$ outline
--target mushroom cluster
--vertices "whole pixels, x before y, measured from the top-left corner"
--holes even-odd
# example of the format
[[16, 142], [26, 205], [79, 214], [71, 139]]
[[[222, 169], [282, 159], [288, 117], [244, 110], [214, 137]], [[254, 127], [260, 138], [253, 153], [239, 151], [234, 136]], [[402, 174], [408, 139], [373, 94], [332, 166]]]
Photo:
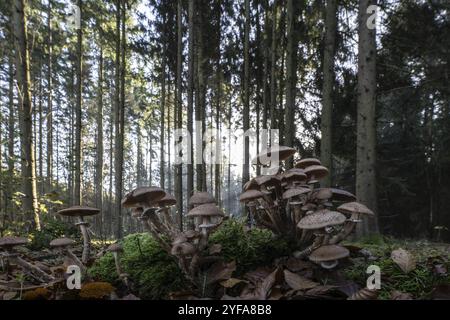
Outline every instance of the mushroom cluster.
[[220, 209], [215, 205], [215, 200], [208, 192], [200, 192], [196, 193], [190, 198], [189, 202], [191, 210], [187, 213], [187, 218], [193, 218], [195, 229], [192, 230], [180, 231], [178, 222], [176, 223], [170, 211], [170, 207], [176, 205], [176, 199], [171, 195], [160, 188], [156, 187], [139, 187], [126, 195], [122, 201], [122, 205], [126, 208], [131, 209], [132, 216], [140, 220], [148, 232], [160, 243], [161, 247], [174, 257], [178, 263], [185, 276], [195, 284], [198, 277], [198, 272], [205, 263], [217, 261], [217, 257], [208, 253], [208, 239], [210, 234], [220, 225], [223, 220], [224, 216]]
[[[321, 164], [320, 160], [313, 158], [305, 158], [296, 162], [292, 169], [284, 170], [281, 164], [276, 174], [262, 175], [253, 178], [244, 185], [243, 192], [240, 196], [240, 202], [245, 204], [248, 209], [248, 222], [251, 226], [255, 225], [267, 228], [277, 234], [293, 238], [302, 249], [293, 254], [298, 258], [309, 257], [311, 261], [318, 263], [325, 268], [331, 268], [337, 265], [337, 260], [348, 256], [348, 251], [337, 245], [352, 232], [362, 216], [374, 216], [373, 212], [361, 203], [355, 202], [356, 198], [352, 193], [336, 188], [323, 188], [319, 187], [319, 181], [329, 174], [328, 169]], [[281, 162], [295, 155], [296, 149], [283, 146], [266, 149], [256, 157], [253, 162], [262, 165], [268, 165], [267, 161], [261, 159], [269, 159], [274, 153]]]

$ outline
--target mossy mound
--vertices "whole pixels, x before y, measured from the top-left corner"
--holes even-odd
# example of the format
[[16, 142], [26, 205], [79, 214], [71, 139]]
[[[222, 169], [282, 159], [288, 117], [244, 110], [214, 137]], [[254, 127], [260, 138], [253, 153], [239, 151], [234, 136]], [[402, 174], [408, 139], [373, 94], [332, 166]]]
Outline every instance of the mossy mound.
[[[372, 254], [370, 259], [360, 257], [352, 259], [352, 264], [343, 270], [344, 274], [349, 280], [353, 280], [362, 287], [366, 287], [366, 282], [368, 275], [366, 272], [368, 265], [376, 265], [380, 267], [381, 273], [381, 288], [379, 294], [379, 299], [389, 299], [393, 291], [399, 291], [404, 293], [408, 293], [415, 299], [427, 299], [435, 287], [441, 284], [450, 283], [450, 273], [437, 273], [437, 265], [441, 265], [444, 270], [449, 270], [450, 266], [448, 247], [426, 241], [395, 240], [391, 238], [379, 236], [377, 239], [366, 238], [359, 241], [345, 244], [363, 248], [366, 252]], [[416, 268], [408, 273], [403, 272], [400, 268], [391, 258], [392, 251], [399, 248], [402, 248], [410, 252], [414, 257], [416, 264]]]
[[[124, 252], [121, 258], [122, 271], [128, 274], [133, 286], [133, 293], [143, 299], [165, 299], [170, 292], [182, 290], [187, 287], [187, 283], [173, 258], [165, 252], [148, 233], [130, 235], [124, 238], [122, 242]], [[210, 244], [222, 244], [222, 254], [227, 261], [235, 260], [238, 267], [236, 276], [259, 266], [271, 264], [275, 258], [287, 255], [291, 252], [287, 241], [275, 237], [270, 231], [259, 229], [245, 230], [243, 221], [229, 220], [222, 225], [211, 237]], [[94, 265], [88, 271], [90, 276], [97, 281], [106, 281], [117, 287], [122, 286], [115, 270], [114, 259], [111, 253], [107, 253], [96, 261]]]
[[[179, 290], [183, 288], [184, 280], [181, 272], [175, 262], [158, 244], [149, 234], [133, 234], [124, 238], [122, 242], [124, 252], [120, 259], [123, 271], [128, 274], [132, 284], [134, 293], [142, 299], [161, 299], [166, 298], [169, 292]], [[92, 267], [88, 271], [90, 276], [99, 281], [105, 281], [117, 286], [122, 285], [115, 270], [114, 259], [111, 253], [107, 253], [96, 261]]]
[[280, 238], [276, 236], [269, 230], [257, 228], [246, 230], [244, 221], [236, 219], [229, 219], [210, 237], [210, 243], [216, 243], [222, 246], [222, 254], [227, 261], [235, 260], [237, 265], [236, 276], [261, 266], [270, 265], [274, 259], [288, 255], [292, 253], [294, 249], [287, 239]]

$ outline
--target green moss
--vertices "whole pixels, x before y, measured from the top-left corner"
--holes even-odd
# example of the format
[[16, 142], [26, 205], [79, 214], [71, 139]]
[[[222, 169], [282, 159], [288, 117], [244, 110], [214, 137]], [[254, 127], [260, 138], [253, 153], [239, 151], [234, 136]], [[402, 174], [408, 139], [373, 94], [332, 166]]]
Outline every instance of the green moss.
[[[179, 290], [185, 286], [183, 275], [174, 261], [148, 234], [135, 234], [125, 237], [122, 243], [125, 251], [121, 257], [121, 265], [124, 272], [128, 274], [133, 285], [134, 293], [144, 299], [161, 299], [166, 298], [168, 293], [174, 291]], [[90, 276], [99, 281], [106, 281], [118, 286], [120, 282], [116, 273], [112, 254], [108, 253], [96, 261], [94, 265], [88, 271]]]
[[54, 219], [48, 218], [46, 215], [42, 222], [42, 227], [40, 231], [33, 231], [30, 235], [31, 241], [28, 247], [32, 250], [40, 250], [44, 248], [48, 248], [49, 244], [52, 240], [63, 236], [75, 239], [79, 239], [81, 235], [80, 234], [76, 227], [60, 221]]
[[[371, 252], [377, 260], [371, 261], [367, 261], [363, 258], [358, 258], [352, 259], [353, 264], [343, 270], [345, 277], [356, 282], [363, 287], [365, 286], [367, 277], [366, 270], [369, 265], [376, 265], [380, 267], [381, 273], [381, 286], [379, 298], [383, 299], [388, 299], [393, 290], [409, 293], [416, 299], [424, 299], [428, 297], [434, 287], [440, 283], [450, 283], [450, 275], [446, 275], [442, 276], [434, 274], [432, 266], [427, 263], [427, 259], [434, 256], [438, 256], [443, 259], [448, 268], [450, 265], [447, 254], [443, 251], [441, 251], [433, 244], [424, 245], [423, 242], [417, 242], [402, 240], [384, 239], [384, 245], [377, 241], [377, 244], [372, 244], [366, 243], [363, 247]], [[416, 268], [408, 273], [404, 273], [393, 261], [390, 257], [391, 251], [400, 247], [405, 248], [415, 256], [416, 262]], [[361, 247], [361, 241], [356, 244]]]
[[240, 274], [262, 265], [268, 265], [272, 263], [274, 259], [280, 257], [288, 255], [292, 252], [292, 247], [286, 239], [277, 237], [271, 232], [265, 229], [256, 228], [246, 231], [244, 222], [236, 219], [230, 219], [223, 224], [210, 238], [210, 242], [222, 245], [222, 254], [227, 261], [235, 260], [237, 265], [236, 275]]

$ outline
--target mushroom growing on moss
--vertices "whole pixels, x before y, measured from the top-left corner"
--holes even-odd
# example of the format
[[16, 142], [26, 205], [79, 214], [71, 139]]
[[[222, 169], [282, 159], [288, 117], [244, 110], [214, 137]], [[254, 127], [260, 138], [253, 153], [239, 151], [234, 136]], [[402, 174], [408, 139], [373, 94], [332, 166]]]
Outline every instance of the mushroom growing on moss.
[[322, 268], [328, 269], [332, 269], [338, 265], [338, 260], [345, 258], [349, 256], [349, 250], [344, 247], [336, 245], [324, 245], [315, 250], [310, 254], [309, 259], [314, 262], [320, 264]]
[[[195, 218], [197, 217], [201, 219], [201, 221], [198, 227], [202, 235], [202, 245], [206, 245], [209, 234], [210, 229], [213, 222], [212, 218], [223, 217], [224, 215], [220, 209], [216, 205], [211, 203], [206, 203], [208, 204], [203, 204], [198, 206], [194, 208], [188, 212], [187, 216]], [[216, 226], [220, 223], [215, 223]]]
[[127, 287], [129, 288], [128, 274], [122, 272], [122, 270], [120, 264], [119, 255], [123, 252], [123, 248], [120, 244], [116, 243], [112, 243], [107, 249], [107, 251], [112, 253], [114, 258], [115, 266], [117, 274]]
[[84, 206], [74, 206], [58, 211], [57, 213], [63, 216], [76, 217], [80, 220], [75, 224], [80, 227], [83, 239], [83, 244], [82, 263], [85, 264], [88, 262], [90, 253], [90, 237], [87, 229], [89, 225], [84, 219], [85, 217], [90, 216], [96, 215], [100, 213], [100, 209]]

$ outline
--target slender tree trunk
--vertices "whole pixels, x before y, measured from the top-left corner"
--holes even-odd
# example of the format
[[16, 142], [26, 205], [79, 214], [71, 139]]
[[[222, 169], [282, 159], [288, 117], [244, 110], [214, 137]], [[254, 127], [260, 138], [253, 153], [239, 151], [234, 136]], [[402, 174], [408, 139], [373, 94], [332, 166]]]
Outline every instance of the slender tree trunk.
[[220, 114], [221, 112], [222, 86], [221, 83], [222, 76], [221, 61], [221, 18], [222, 18], [221, 11], [221, 1], [219, 0], [217, 2], [217, 35], [218, 39], [217, 44], [216, 76], [216, 102], [215, 123], [216, 135], [215, 140], [216, 152], [215, 150], [216, 157], [220, 157], [216, 161], [214, 172], [214, 183], [215, 199], [219, 205], [221, 201], [221, 146]]
[[332, 166], [332, 124], [333, 102], [333, 87], [335, 79], [334, 72], [334, 58], [337, 27], [337, 0], [327, 0], [325, 22], [325, 30], [323, 72], [322, 109], [321, 124], [321, 163], [330, 170], [330, 174], [322, 180], [323, 186], [331, 186], [332, 182], [333, 169]]
[[[376, 32], [375, 28], [368, 28], [367, 23], [369, 15], [367, 11], [368, 6], [376, 4], [376, 0], [360, 0], [358, 17], [359, 27], [358, 58], [358, 84], [357, 88], [358, 92], [357, 119], [357, 149], [356, 172], [356, 195], [359, 201], [363, 203], [376, 213], [377, 211], [376, 167], [376, 116], [375, 112], [376, 104]], [[359, 224], [357, 231], [359, 235], [366, 234], [369, 232], [378, 232], [378, 224], [376, 218], [369, 222], [365, 217], [363, 223]]]
[[[298, 3], [293, 0], [288, 0], [287, 7], [287, 45], [286, 60], [287, 67], [286, 72], [287, 76], [286, 81], [286, 89], [285, 124], [285, 131], [284, 135], [285, 139], [285, 145], [292, 147], [294, 146], [295, 132], [295, 108], [296, 84], [297, 76], [296, 78], [297, 66], [297, 31], [296, 25]], [[286, 165], [286, 168], [291, 168], [293, 164], [293, 157], [291, 157], [285, 161]]]
[[99, 27], [99, 42], [98, 73], [97, 110], [97, 124], [97, 139], [96, 143], [97, 147], [96, 151], [96, 168], [95, 175], [96, 181], [95, 185], [96, 191], [96, 207], [101, 210], [101, 214], [97, 216], [97, 224], [100, 230], [100, 234], [103, 236], [104, 231], [103, 228], [103, 179], [104, 159], [103, 155], [104, 151], [103, 136], [103, 67], [103, 56], [102, 33], [101, 24]]
[[38, 114], [38, 133], [39, 137], [38, 141], [39, 163], [38, 161], [39, 166], [38, 175], [40, 183], [40, 187], [38, 183], [39, 192], [44, 195], [45, 187], [44, 189], [43, 166], [43, 109], [43, 96], [42, 73], [42, 69], [41, 58], [40, 60], [40, 70], [39, 87], [39, 91]]
[[81, 205], [82, 203], [81, 185], [82, 181], [82, 170], [81, 166], [82, 162], [82, 143], [81, 139], [82, 133], [82, 74], [82, 35], [82, 0], [78, 0], [78, 4], [80, 15], [80, 28], [77, 29], [77, 57], [76, 72], [77, 76], [76, 87], [76, 99], [75, 114], [76, 112], [75, 131], [76, 136], [75, 139], [75, 164], [74, 187], [74, 205]]
[[[188, 14], [189, 24], [189, 45], [188, 52], [189, 50], [188, 73], [188, 93], [187, 128], [188, 132], [192, 137], [193, 133], [193, 118], [194, 82], [194, 24], [194, 11], [195, 9], [194, 4], [194, 0], [189, 0]], [[190, 160], [187, 166], [187, 195], [186, 200], [189, 201], [190, 196], [192, 196], [194, 185], [194, 180], [193, 159], [194, 161], [193, 143], [191, 143], [189, 152], [190, 156], [189, 155]], [[191, 223], [189, 227], [193, 227]]]
[[[162, 41], [163, 50], [162, 48], [161, 76], [160, 81], [161, 84], [160, 107], [160, 187], [164, 189], [165, 187], [165, 170], [166, 172], [165, 163], [165, 115], [166, 93], [166, 38], [164, 33]], [[164, 26], [166, 20], [164, 16]]]
[[[8, 131], [8, 162], [7, 160], [8, 168], [8, 177], [11, 182], [14, 176], [15, 152], [14, 148], [15, 136], [15, 114], [14, 91], [14, 64], [13, 51], [12, 49], [9, 58], [9, 102]], [[12, 198], [13, 188], [12, 184], [8, 184], [7, 188], [7, 208], [10, 213], [10, 221], [14, 221], [14, 214]]]
[[[47, 111], [47, 186], [46, 190], [50, 191], [52, 187], [53, 171], [53, 114], [52, 95], [53, 91], [52, 82], [52, 59], [53, 57], [52, 52], [53, 48], [52, 25], [51, 27], [52, 20], [52, 16], [51, 12], [52, 8], [52, 0], [49, 0], [48, 11], [47, 29], [49, 34], [48, 43], [48, 81]], [[80, 59], [81, 62], [81, 56]]]
[[123, 192], [123, 167], [124, 145], [124, 131], [125, 87], [125, 49], [126, 45], [125, 40], [125, 1], [117, 0], [116, 26], [117, 30], [116, 57], [116, 90], [118, 90], [116, 98], [117, 108], [116, 112], [115, 157], [115, 210], [117, 218], [116, 231], [116, 236], [119, 240], [123, 237], [121, 197]]
[[32, 226], [40, 231], [40, 221], [37, 196], [35, 169], [35, 158], [33, 142], [32, 121], [32, 116], [33, 112], [31, 104], [30, 81], [29, 56], [28, 48], [27, 29], [24, 0], [14, 0], [12, 9], [13, 13], [13, 26], [16, 49], [16, 72], [19, 102], [19, 118], [21, 138], [22, 172], [22, 184], [24, 196], [23, 201], [23, 208], [26, 214], [30, 217], [29, 221], [33, 221]]
[[[249, 53], [250, 21], [250, 0], [245, 0], [244, 4], [245, 6], [244, 50], [244, 80], [242, 97], [243, 99], [243, 129], [245, 133], [248, 130], [250, 125], [250, 115], [249, 117], [250, 109], [249, 100], [250, 94], [249, 90], [250, 86], [250, 77], [249, 73], [250, 69]], [[242, 181], [243, 186], [249, 179], [249, 142], [248, 138], [245, 138], [244, 145], [244, 156], [243, 160]]]
[[278, 128], [276, 121], [277, 117], [276, 116], [276, 106], [277, 102], [276, 100], [277, 96], [276, 89], [276, 77], [277, 55], [277, 0], [274, 0], [273, 4], [272, 15], [272, 26], [271, 53], [271, 60], [270, 83], [270, 125], [271, 129]]
[[[182, 0], [177, 0], [177, 54], [176, 89], [176, 108], [177, 112], [176, 123], [176, 128], [180, 130], [182, 129], [182, 66], [182, 52], [183, 48], [182, 39]], [[177, 164], [175, 167], [176, 172], [175, 183], [175, 195], [177, 202], [177, 215], [179, 230], [182, 231], [183, 229], [183, 203], [182, 205], [183, 197], [182, 168], [182, 164]], [[182, 153], [180, 150], [180, 154], [175, 155], [181, 157]]]

